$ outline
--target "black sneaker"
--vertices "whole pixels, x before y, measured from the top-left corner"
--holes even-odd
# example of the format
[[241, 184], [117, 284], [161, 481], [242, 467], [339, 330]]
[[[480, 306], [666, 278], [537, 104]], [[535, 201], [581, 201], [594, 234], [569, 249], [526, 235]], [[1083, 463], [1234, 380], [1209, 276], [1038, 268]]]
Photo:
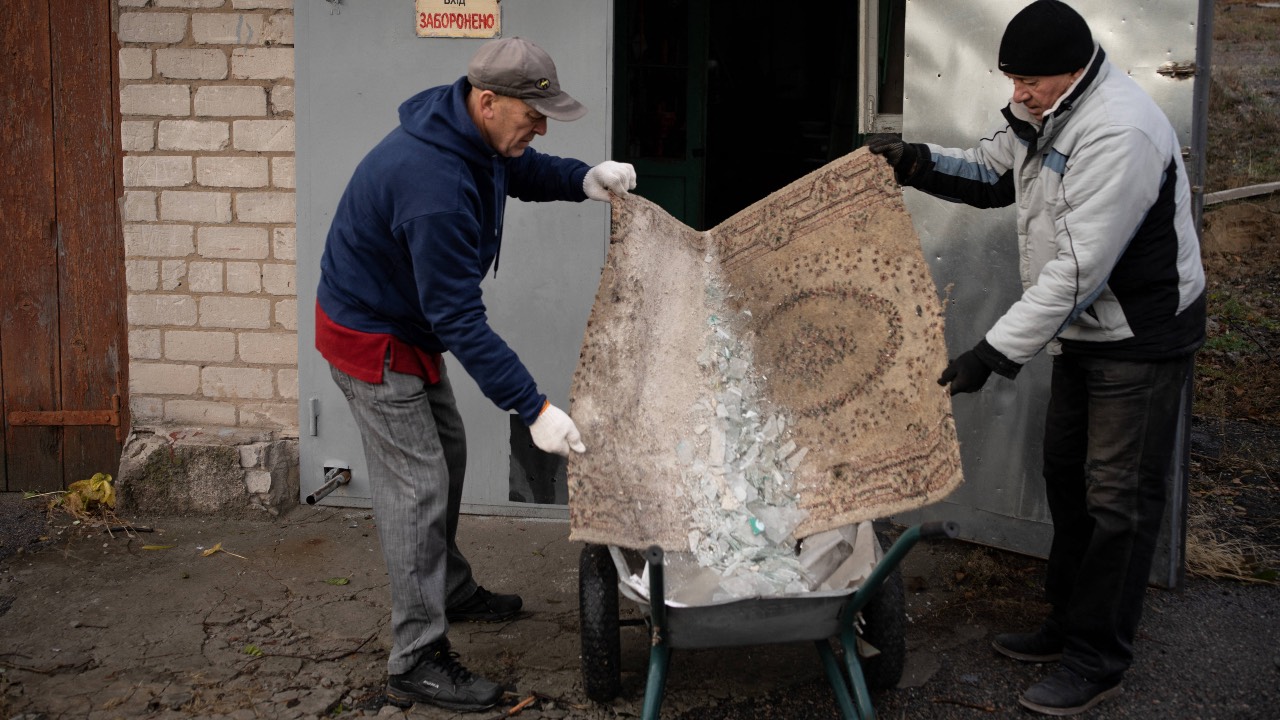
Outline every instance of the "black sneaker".
[[502, 689], [498, 684], [471, 674], [458, 660], [458, 654], [450, 651], [448, 640], [441, 640], [430, 647], [425, 658], [409, 672], [390, 676], [386, 688], [386, 697], [389, 704], [401, 708], [407, 708], [416, 703], [426, 703], [452, 710], [469, 711], [480, 711], [494, 706], [502, 696]]
[[467, 600], [447, 609], [446, 616], [449, 622], [473, 621], [494, 622], [509, 619], [518, 613], [522, 607], [522, 598], [518, 595], [493, 593], [478, 585], [475, 593]]
[[1001, 654], [1023, 662], [1036, 663], [1054, 662], [1061, 659], [1064, 645], [1062, 638], [1048, 632], [1042, 628], [1033, 633], [1008, 633], [997, 635], [992, 644], [994, 649]]
[[1068, 668], [1062, 667], [1045, 679], [1027, 689], [1019, 699], [1020, 704], [1033, 711], [1051, 716], [1068, 716], [1086, 711], [1106, 699], [1120, 692], [1121, 686], [1119, 677], [1113, 680], [1094, 682], [1084, 678]]

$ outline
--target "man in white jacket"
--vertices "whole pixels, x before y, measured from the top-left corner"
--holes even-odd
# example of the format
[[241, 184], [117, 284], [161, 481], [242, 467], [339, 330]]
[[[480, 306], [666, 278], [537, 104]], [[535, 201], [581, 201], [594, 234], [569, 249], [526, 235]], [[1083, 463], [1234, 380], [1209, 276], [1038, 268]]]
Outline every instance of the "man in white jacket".
[[905, 143], [893, 136], [875, 136], [867, 145], [891, 164], [900, 183], [948, 200], [985, 208], [1016, 204], [1023, 294], [974, 347], [951, 361], [938, 380], [954, 394], [981, 391], [992, 372], [1014, 379], [1021, 366], [1045, 348], [1053, 357], [1051, 396], [1046, 418], [1043, 470], [1054, 529], [1045, 585], [1051, 613], [1036, 632], [999, 634], [993, 644], [999, 653], [1025, 662], [1061, 662], [1055, 672], [1023, 693], [1020, 704], [1044, 714], [1069, 715], [1084, 711], [1117, 692], [1133, 656], [1133, 644], [1162, 515], [1176, 439], [1179, 404], [1196, 351], [1205, 339], [1204, 277], [1188, 182], [1177, 134], [1157, 104], [1121, 70], [1109, 63], [1081, 15], [1060, 0], [1036, 0], [1018, 13], [1008, 24], [999, 49], [999, 68], [1014, 84], [1003, 122], [968, 150]]

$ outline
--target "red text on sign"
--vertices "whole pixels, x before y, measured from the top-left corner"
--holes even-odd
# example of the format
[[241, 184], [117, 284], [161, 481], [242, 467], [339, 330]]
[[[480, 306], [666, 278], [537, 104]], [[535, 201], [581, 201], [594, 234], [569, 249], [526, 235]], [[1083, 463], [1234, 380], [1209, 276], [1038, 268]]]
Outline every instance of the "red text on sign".
[[496, 15], [489, 13], [431, 13], [421, 12], [419, 16], [419, 29], [442, 29], [475, 30], [493, 29], [497, 23]]

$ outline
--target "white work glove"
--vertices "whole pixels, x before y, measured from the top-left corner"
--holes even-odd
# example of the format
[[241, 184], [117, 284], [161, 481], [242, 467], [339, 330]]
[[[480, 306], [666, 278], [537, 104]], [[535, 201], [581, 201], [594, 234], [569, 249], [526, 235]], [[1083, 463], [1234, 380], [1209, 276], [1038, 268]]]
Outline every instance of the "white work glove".
[[590, 169], [584, 178], [583, 185], [584, 191], [589, 198], [606, 202], [610, 201], [610, 193], [625, 197], [636, 184], [636, 175], [634, 167], [630, 164], [611, 161], [604, 161]]
[[563, 411], [547, 402], [537, 419], [530, 427], [531, 436], [536, 446], [545, 452], [557, 454], [568, 457], [571, 449], [579, 453], [584, 453], [587, 449], [582, 442], [580, 432], [571, 418]]

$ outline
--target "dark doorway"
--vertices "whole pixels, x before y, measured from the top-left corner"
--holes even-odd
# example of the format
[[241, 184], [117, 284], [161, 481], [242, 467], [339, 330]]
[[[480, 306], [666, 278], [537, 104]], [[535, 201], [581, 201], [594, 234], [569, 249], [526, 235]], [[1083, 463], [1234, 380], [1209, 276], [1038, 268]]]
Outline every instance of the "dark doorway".
[[727, 2], [660, 0], [617, 0], [615, 157], [636, 164], [639, 177], [636, 193], [653, 200], [692, 227], [706, 230], [773, 191], [856, 148], [857, 3], [847, 0], [821, 0], [797, 6], [750, 0]]

